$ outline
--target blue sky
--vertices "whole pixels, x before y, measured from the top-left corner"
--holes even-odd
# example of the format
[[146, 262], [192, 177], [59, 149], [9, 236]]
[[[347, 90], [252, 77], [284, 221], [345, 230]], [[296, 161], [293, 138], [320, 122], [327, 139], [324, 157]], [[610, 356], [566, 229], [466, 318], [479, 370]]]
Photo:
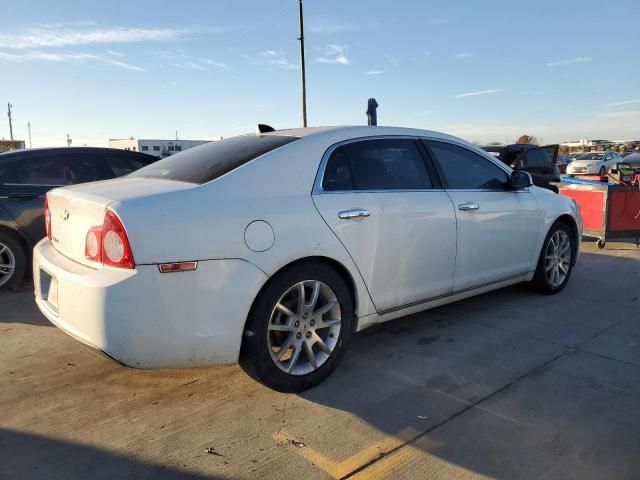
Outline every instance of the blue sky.
[[[449, 132], [473, 141], [512, 141], [524, 132], [550, 142], [580, 138], [640, 139], [640, 2], [636, 0], [584, 1], [553, 0], [517, 2], [499, 0], [435, 1], [304, 0], [309, 120], [310, 125], [364, 124], [367, 98], [373, 96], [379, 101], [379, 124], [417, 127]], [[172, 138], [177, 130], [180, 138], [211, 138], [253, 131], [259, 121], [280, 128], [300, 125], [300, 114], [296, 0], [138, 1], [0, 1], [0, 104], [14, 104], [14, 130], [17, 137], [27, 139], [26, 121], [31, 121], [34, 146], [62, 145], [68, 132], [76, 144], [105, 145], [110, 137]], [[4, 114], [0, 134], [8, 138], [8, 125]]]

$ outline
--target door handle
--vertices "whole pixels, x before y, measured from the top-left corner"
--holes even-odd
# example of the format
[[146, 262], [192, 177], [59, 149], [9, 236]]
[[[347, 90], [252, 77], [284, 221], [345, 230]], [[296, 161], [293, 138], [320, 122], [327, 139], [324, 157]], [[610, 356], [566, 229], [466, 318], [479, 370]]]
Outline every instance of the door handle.
[[480, 208], [479, 204], [472, 202], [464, 202], [466, 203], [459, 204], [458, 207], [459, 210], [464, 211], [478, 210]]
[[341, 219], [349, 219], [365, 217], [370, 217], [370, 211], [363, 209], [349, 209], [351, 210], [346, 210], [338, 212], [338, 217]]
[[13, 200], [20, 201], [34, 199], [39, 197], [39, 194], [35, 193], [13, 193], [8, 195], [8, 199], [9, 198]]

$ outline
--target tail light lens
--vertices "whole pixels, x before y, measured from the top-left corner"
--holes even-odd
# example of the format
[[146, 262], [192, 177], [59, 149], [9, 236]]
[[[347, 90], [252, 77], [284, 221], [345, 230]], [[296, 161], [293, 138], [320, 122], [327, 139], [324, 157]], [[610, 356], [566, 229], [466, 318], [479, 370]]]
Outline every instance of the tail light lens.
[[85, 242], [85, 256], [89, 259], [106, 265], [115, 267], [133, 269], [135, 265], [133, 257], [126, 232], [122, 223], [116, 214], [110, 210], [106, 210], [103, 225], [92, 227], [87, 234]]
[[44, 218], [45, 222], [46, 234], [47, 237], [50, 241], [52, 239], [51, 228], [51, 216], [48, 204], [48, 199], [46, 195], [45, 194], [44, 207]]

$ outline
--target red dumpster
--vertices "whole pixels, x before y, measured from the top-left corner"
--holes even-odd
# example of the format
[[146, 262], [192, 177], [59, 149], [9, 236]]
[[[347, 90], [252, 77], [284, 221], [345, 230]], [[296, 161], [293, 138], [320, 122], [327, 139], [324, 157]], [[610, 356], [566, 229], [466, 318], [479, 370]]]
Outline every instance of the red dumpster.
[[604, 248], [607, 240], [619, 238], [635, 238], [636, 246], [640, 246], [640, 190], [637, 186], [629, 185], [617, 185], [609, 183], [591, 182], [569, 183], [564, 181], [557, 184], [560, 194], [574, 198], [581, 210], [584, 227], [584, 235], [588, 237], [594, 237], [598, 239], [597, 244], [598, 248]]

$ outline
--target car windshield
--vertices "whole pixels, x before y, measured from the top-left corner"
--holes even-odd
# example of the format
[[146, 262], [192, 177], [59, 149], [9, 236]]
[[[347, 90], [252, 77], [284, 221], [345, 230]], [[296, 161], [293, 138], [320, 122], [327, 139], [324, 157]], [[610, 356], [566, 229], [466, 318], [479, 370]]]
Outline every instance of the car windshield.
[[575, 157], [575, 160], [579, 161], [582, 160], [603, 160], [606, 154], [602, 153], [584, 153]]
[[170, 156], [131, 173], [129, 177], [157, 178], [201, 184], [211, 181], [266, 153], [299, 139], [299, 137], [279, 135], [252, 135], [239, 136], [208, 143]]

